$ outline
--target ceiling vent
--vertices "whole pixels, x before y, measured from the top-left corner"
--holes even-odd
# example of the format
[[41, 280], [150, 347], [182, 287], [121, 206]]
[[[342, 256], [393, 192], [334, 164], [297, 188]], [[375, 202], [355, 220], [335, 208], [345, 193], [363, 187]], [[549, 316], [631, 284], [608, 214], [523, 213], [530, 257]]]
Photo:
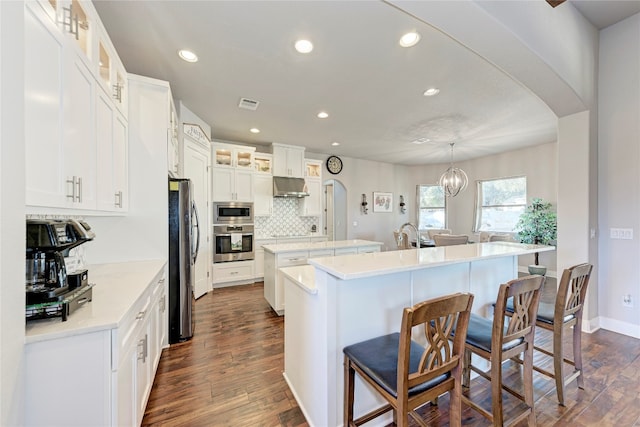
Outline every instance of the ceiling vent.
[[241, 98], [238, 106], [239, 108], [254, 111], [258, 108], [259, 102], [257, 101], [245, 98]]

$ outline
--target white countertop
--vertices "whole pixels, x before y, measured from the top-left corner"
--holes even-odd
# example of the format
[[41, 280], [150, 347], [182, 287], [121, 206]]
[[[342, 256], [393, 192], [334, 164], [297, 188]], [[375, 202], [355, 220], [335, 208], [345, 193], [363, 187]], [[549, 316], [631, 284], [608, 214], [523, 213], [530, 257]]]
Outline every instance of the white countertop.
[[279, 271], [282, 273], [294, 283], [308, 293], [313, 294], [317, 294], [317, 289], [315, 283], [315, 270], [313, 266], [309, 265], [304, 265], [298, 266], [280, 268]]
[[88, 281], [95, 284], [92, 290], [92, 300], [71, 314], [65, 322], [58, 318], [35, 320], [26, 323], [26, 343], [30, 343], [108, 329], [117, 328], [125, 316], [152, 281], [161, 274], [165, 264], [166, 260], [141, 261], [94, 265], [88, 266]]
[[309, 250], [336, 249], [341, 248], [360, 247], [367, 246], [382, 245], [382, 242], [369, 241], [367, 240], [354, 239], [352, 240], [329, 241], [319, 242], [312, 242], [290, 243], [267, 245], [263, 245], [264, 251], [276, 254], [283, 253]]
[[343, 280], [347, 280], [415, 270], [444, 265], [508, 256], [514, 256], [555, 250], [554, 246], [535, 245], [507, 242], [490, 242], [461, 245], [402, 250], [331, 257], [310, 258], [308, 263], [330, 274]]

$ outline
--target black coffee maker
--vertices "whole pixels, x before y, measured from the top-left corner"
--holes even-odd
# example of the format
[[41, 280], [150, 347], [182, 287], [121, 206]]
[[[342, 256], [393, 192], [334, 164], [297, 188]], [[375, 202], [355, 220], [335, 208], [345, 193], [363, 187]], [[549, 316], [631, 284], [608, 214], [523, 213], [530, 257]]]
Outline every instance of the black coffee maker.
[[34, 220], [28, 219], [26, 225], [26, 246], [25, 279], [26, 301], [27, 306], [62, 300], [65, 295], [72, 290], [68, 282], [64, 256], [68, 254], [69, 250], [86, 242], [92, 240], [95, 236], [86, 223], [76, 220]]

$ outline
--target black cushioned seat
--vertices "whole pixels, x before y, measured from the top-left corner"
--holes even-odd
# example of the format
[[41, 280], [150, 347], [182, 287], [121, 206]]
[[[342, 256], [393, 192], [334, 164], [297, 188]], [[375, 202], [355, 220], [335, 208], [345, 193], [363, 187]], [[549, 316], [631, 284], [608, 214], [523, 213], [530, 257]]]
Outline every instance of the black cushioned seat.
[[[400, 333], [392, 333], [345, 347], [343, 351], [348, 357], [378, 384], [395, 397], [397, 397], [397, 374], [399, 339]], [[411, 340], [409, 372], [416, 372], [421, 358], [425, 348]], [[425, 391], [446, 380], [450, 375], [448, 373], [409, 389], [409, 396]]]
[[[471, 313], [466, 341], [467, 343], [482, 349], [488, 352], [491, 352], [492, 331], [493, 327], [493, 321]], [[523, 338], [518, 338], [518, 339], [503, 343], [502, 351], [511, 349], [522, 343]]]
[[[548, 324], [553, 325], [554, 318], [555, 302], [550, 303], [546, 303], [540, 302], [538, 307], [537, 320]], [[512, 299], [509, 299], [506, 306], [506, 311], [513, 313], [513, 303]], [[563, 318], [563, 322], [565, 323], [573, 319], [576, 316], [573, 314], [569, 314]]]

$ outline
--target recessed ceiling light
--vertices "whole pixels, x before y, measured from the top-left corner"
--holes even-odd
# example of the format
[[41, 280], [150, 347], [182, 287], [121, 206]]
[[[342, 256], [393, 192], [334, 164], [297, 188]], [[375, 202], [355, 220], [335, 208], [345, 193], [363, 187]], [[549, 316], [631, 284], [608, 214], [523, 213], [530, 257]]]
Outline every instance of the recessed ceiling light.
[[410, 142], [417, 145], [418, 145], [425, 144], [423, 143], [430, 142], [430, 139], [428, 138], [420, 138]]
[[329, 115], [329, 114], [323, 111], [322, 111], [317, 114], [317, 117], [323, 119], [328, 117]]
[[425, 96], [432, 96], [437, 95], [440, 91], [439, 89], [435, 88], [430, 88], [426, 90], [425, 91], [423, 94]]
[[250, 132], [255, 134], [260, 133], [260, 130], [257, 128], [252, 128], [251, 127]]
[[197, 55], [193, 52], [185, 49], [181, 49], [183, 50], [178, 51], [178, 55], [185, 61], [193, 63], [198, 61]]
[[302, 39], [295, 42], [295, 48], [298, 52], [303, 53], [310, 53], [313, 49], [313, 44], [308, 40]]
[[411, 32], [404, 34], [401, 38], [399, 42], [400, 46], [405, 47], [411, 47], [415, 45], [419, 42], [420, 38], [420, 34], [416, 32]]
[[333, 141], [331, 145], [334, 146], [338, 146], [341, 144], [338, 142]]

